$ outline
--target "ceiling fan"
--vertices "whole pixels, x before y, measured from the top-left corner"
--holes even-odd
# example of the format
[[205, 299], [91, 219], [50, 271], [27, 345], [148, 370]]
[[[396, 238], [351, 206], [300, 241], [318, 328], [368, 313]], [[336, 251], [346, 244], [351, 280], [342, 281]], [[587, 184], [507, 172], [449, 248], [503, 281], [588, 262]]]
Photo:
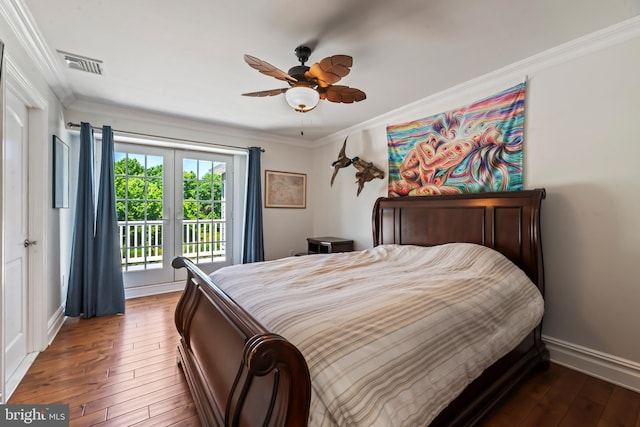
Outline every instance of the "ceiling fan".
[[349, 103], [358, 102], [366, 99], [366, 94], [361, 90], [342, 85], [333, 85], [349, 74], [353, 62], [352, 57], [347, 55], [335, 55], [325, 58], [309, 67], [305, 65], [312, 50], [307, 46], [298, 46], [294, 51], [301, 65], [295, 66], [285, 72], [262, 60], [253, 56], [245, 54], [244, 58], [248, 65], [264, 74], [287, 82], [290, 87], [241, 94], [245, 96], [260, 97], [278, 95], [284, 93], [288, 104], [297, 111], [302, 112], [310, 111], [316, 107], [320, 99], [325, 99], [331, 102], [342, 103]]

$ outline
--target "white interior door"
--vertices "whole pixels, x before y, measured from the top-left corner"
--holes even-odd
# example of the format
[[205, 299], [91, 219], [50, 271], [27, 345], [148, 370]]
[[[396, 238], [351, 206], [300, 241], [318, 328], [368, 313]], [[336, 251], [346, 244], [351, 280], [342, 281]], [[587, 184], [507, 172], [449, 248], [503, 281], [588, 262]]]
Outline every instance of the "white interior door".
[[28, 354], [28, 252], [30, 243], [28, 232], [28, 108], [11, 91], [6, 90], [4, 174], [4, 205], [5, 225], [4, 229], [5, 249], [4, 267], [5, 275], [3, 318], [4, 331], [5, 383], [8, 383]]

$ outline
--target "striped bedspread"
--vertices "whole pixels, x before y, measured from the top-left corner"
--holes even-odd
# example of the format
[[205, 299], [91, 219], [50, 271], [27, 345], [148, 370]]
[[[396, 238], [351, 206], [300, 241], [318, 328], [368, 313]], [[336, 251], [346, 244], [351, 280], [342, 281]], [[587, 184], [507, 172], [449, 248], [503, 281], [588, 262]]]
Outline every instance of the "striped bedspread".
[[543, 300], [538, 290], [523, 272], [498, 252], [479, 245], [456, 243], [428, 248], [413, 246], [384, 245], [358, 252], [293, 257], [261, 263], [226, 267], [212, 274], [212, 279], [269, 330], [285, 337], [300, 349], [309, 366], [312, 383], [310, 426], [425, 426], [475, 378], [487, 367], [516, 346], [542, 320]]

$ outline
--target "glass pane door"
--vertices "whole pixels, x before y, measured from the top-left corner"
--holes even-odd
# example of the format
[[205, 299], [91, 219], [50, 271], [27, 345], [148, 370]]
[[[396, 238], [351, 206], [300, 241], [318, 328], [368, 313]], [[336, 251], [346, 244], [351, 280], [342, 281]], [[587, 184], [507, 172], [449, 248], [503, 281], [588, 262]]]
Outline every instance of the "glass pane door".
[[156, 149], [148, 147], [117, 144], [114, 163], [116, 194], [116, 204], [121, 250], [121, 262], [125, 280], [125, 287], [173, 281], [173, 272], [170, 263], [172, 258], [173, 236], [171, 230], [170, 209], [173, 199], [171, 181], [172, 175], [166, 171], [173, 171], [173, 153], [169, 150]]
[[231, 187], [231, 170], [233, 163], [231, 156], [157, 148], [147, 146], [117, 143], [115, 149], [115, 165], [116, 204], [121, 248], [121, 261], [126, 288], [183, 280], [187, 276], [184, 269], [174, 270], [171, 266], [172, 259], [177, 255], [187, 256], [207, 273], [232, 262], [231, 204], [226, 190]]
[[177, 152], [176, 165], [181, 165], [179, 174], [176, 178], [176, 182], [180, 182], [180, 186], [176, 190], [176, 194], [180, 191], [176, 198], [177, 205], [181, 207], [182, 214], [178, 216], [179, 230], [175, 240], [180, 242], [178, 249], [178, 253], [189, 258], [206, 271], [211, 271], [231, 263], [231, 219], [226, 189], [231, 187], [231, 157], [206, 153]]

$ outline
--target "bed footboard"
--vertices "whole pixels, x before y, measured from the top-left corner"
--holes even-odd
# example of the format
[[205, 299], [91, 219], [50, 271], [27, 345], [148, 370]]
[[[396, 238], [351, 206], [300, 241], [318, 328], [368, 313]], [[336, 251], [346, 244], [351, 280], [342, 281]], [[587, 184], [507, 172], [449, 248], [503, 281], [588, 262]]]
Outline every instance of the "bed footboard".
[[172, 261], [173, 268], [187, 268], [188, 274], [185, 289], [176, 307], [175, 321], [180, 337], [178, 348], [178, 361], [184, 372], [202, 423], [207, 426], [303, 426], [307, 424], [310, 403], [311, 387], [309, 372], [304, 358], [297, 348], [283, 337], [269, 332], [222, 291], [188, 259], [179, 256]]

